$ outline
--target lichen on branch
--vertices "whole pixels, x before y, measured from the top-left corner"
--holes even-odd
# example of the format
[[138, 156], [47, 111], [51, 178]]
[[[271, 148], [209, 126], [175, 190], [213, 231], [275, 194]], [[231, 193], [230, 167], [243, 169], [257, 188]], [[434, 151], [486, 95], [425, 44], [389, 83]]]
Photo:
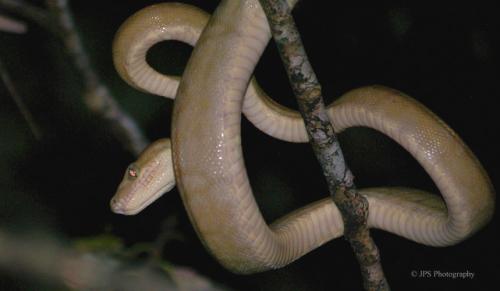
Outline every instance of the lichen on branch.
[[382, 269], [379, 252], [369, 233], [367, 225], [368, 211], [368, 200], [356, 191], [353, 175], [346, 164], [338, 139], [327, 115], [321, 91], [321, 87], [309, 61], [291, 13], [291, 9], [285, 0], [260, 0], [269, 22], [272, 34], [288, 75], [290, 83], [299, 105], [299, 109], [304, 120], [311, 144], [325, 176], [331, 197], [339, 209], [344, 221], [344, 237], [349, 241], [360, 265], [365, 290], [390, 290]]

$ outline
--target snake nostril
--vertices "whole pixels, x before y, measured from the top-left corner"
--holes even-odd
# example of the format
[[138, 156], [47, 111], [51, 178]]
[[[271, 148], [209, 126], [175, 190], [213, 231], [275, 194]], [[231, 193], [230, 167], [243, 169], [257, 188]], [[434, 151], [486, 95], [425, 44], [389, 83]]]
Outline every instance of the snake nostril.
[[120, 207], [120, 205], [115, 197], [113, 197], [110, 201], [110, 207], [113, 212], [118, 212]]

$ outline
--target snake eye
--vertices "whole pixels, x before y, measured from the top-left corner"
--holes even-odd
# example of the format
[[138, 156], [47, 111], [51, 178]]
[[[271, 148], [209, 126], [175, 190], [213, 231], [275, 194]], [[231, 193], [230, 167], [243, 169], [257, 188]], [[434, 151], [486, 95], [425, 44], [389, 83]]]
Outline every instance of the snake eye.
[[138, 169], [135, 165], [136, 164], [132, 164], [128, 166], [127, 170], [127, 174], [129, 178], [133, 179], [137, 178], [139, 174], [139, 170]]

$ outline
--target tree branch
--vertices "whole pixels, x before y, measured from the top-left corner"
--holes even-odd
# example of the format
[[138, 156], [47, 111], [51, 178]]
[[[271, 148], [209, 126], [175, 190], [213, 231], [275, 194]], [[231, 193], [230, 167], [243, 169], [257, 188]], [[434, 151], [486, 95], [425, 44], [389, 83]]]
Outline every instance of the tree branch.
[[31, 21], [35, 23], [46, 30], [56, 35], [58, 35], [59, 32], [56, 25], [48, 15], [48, 13], [42, 9], [27, 3], [21, 0], [0, 0], [0, 9], [1, 9], [19, 16], [23, 18]]
[[11, 33], [20, 34], [26, 33], [27, 29], [26, 24], [23, 22], [16, 20], [13, 19], [4, 15], [0, 14], [0, 32], [2, 31]]
[[364, 284], [365, 290], [391, 290], [384, 276], [377, 247], [369, 234], [369, 230], [367, 226], [368, 210], [368, 201], [355, 190], [354, 177], [346, 164], [337, 138], [326, 112], [320, 85], [308, 59], [289, 7], [285, 0], [260, 0], [270, 24], [272, 33], [282, 60], [284, 64], [294, 93], [299, 105], [299, 109], [304, 120], [311, 144], [325, 176], [331, 197], [341, 212], [344, 222], [344, 235], [351, 245], [355, 253], [360, 266]]
[[23, 274], [53, 284], [63, 285], [76, 290], [122, 290], [126, 291], [147, 290], [204, 290], [211, 291], [222, 290], [207, 279], [186, 268], [170, 267], [167, 276], [164, 270], [158, 268], [154, 268], [147, 264], [139, 266], [127, 264], [111, 257], [95, 253], [81, 252], [66, 246], [55, 240], [35, 234], [23, 235], [13, 235], [0, 228], [0, 269], [19, 274]]
[[133, 119], [121, 109], [119, 105], [114, 99], [106, 85], [102, 82], [92, 66], [88, 55], [76, 30], [73, 18], [66, 0], [46, 0], [47, 4], [60, 29], [62, 39], [68, 53], [71, 57], [74, 64], [83, 77], [85, 87], [84, 100], [88, 107], [95, 113], [101, 117], [106, 121], [117, 137], [126, 148], [137, 156], [149, 143]]
[[29, 20], [39, 25], [57, 37], [61, 39], [76, 68], [82, 75], [85, 93], [83, 94], [85, 103], [89, 109], [104, 120], [121, 143], [125, 148], [136, 156], [150, 143], [141, 131], [134, 120], [125, 112], [121, 108], [110, 93], [108, 88], [102, 81], [92, 66], [87, 52], [75, 27], [73, 17], [68, 6], [67, 0], [47, 0], [47, 5], [50, 9], [47, 11], [27, 3], [21, 0], [0, 0], [0, 8], [10, 13], [12, 13]]
[[34, 136], [39, 141], [41, 137], [41, 132], [39, 128], [34, 120], [33, 116], [24, 102], [13, 83], [8, 72], [3, 63], [2, 59], [0, 59], [0, 78], [4, 84], [6, 88], [28, 125]]

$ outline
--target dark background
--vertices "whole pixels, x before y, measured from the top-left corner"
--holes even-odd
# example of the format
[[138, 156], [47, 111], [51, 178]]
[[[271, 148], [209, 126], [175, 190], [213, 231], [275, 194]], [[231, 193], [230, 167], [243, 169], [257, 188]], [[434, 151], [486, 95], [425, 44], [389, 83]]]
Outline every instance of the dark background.
[[[126, 152], [100, 120], [90, 113], [83, 103], [81, 79], [58, 40], [32, 23], [26, 35], [0, 34], [0, 55], [42, 132], [41, 140], [35, 139], [4, 86], [0, 84], [0, 226], [17, 232], [28, 231], [50, 232], [68, 240], [107, 233], [123, 239], [126, 245], [152, 241], [160, 234], [162, 221], [171, 214], [177, 217], [177, 231], [183, 235], [184, 241], [170, 240], [164, 247], [164, 259], [175, 264], [190, 267], [215, 281], [238, 290], [357, 290], [362, 288], [358, 265], [348, 244], [342, 239], [335, 240], [282, 269], [249, 276], [234, 275], [221, 267], [205, 250], [193, 231], [176, 188], [137, 216], [128, 217], [112, 214], [107, 205], [127, 165], [135, 158]], [[449, 124], [471, 148], [488, 172], [496, 189], [500, 180], [497, 135], [499, 129], [497, 100], [500, 96], [498, 76], [499, 28], [497, 9], [482, 2], [436, 6], [411, 6], [402, 2], [336, 4], [338, 1], [302, 1], [294, 11], [307, 51], [321, 83], [328, 103], [350, 89], [365, 85], [380, 84], [398, 89], [419, 100]], [[384, 271], [393, 290], [492, 290], [500, 271], [498, 248], [498, 214], [486, 227], [469, 239], [455, 246], [444, 248], [427, 247], [376, 229], [372, 233], [381, 253]], [[243, 118], [243, 148], [247, 167], [256, 198], [267, 221], [272, 221], [290, 211], [327, 195], [326, 187], [309, 145], [287, 143], [275, 140], [257, 130]], [[135, 11], [157, 1], [93, 1], [70, 1], [77, 24], [96, 69], [124, 109], [134, 117], [152, 140], [169, 135], [172, 101], [141, 93], [131, 88], [118, 77], [112, 65], [111, 46], [114, 33], [122, 22]], [[391, 185], [414, 187], [436, 192], [435, 186], [419, 165], [397, 144], [372, 130], [355, 128], [341, 134], [342, 145], [359, 187]], [[297, 108], [275, 48], [271, 42], [256, 69], [257, 79], [267, 93], [282, 104]], [[180, 74], [191, 50], [187, 45], [171, 42], [155, 45], [148, 55], [149, 62], [162, 72]], [[36, 284], [21, 277], [0, 275], [0, 286], [7, 290], [41, 290]], [[474, 279], [412, 278], [413, 271], [474, 272]], [[212, 12], [219, 1], [186, 1]]]

